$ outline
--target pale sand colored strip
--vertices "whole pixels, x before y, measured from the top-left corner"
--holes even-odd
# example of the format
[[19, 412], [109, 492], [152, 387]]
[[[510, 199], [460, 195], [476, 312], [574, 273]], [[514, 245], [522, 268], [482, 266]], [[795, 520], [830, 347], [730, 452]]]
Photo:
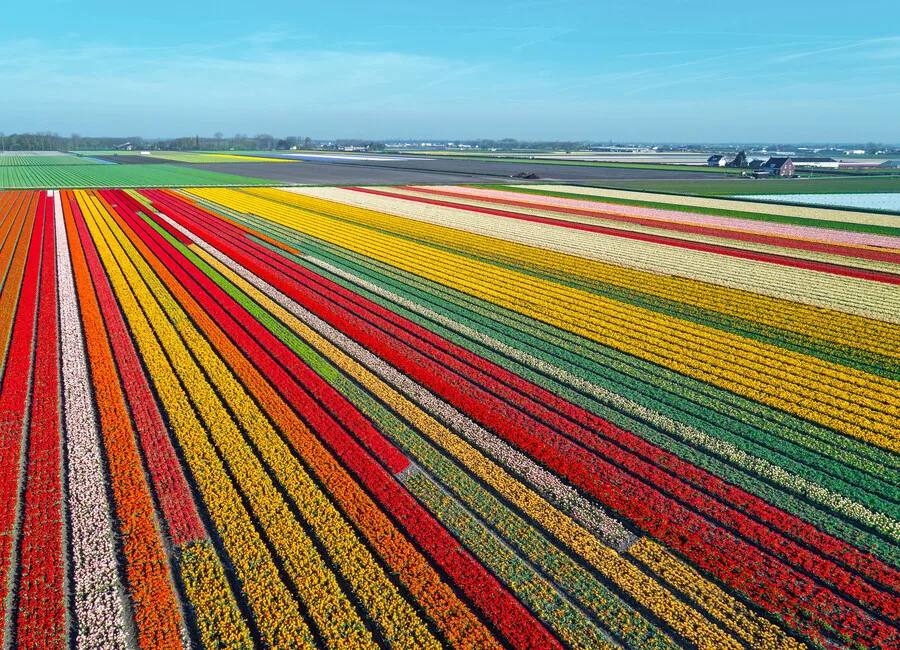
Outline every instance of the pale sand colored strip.
[[[515, 207], [478, 200], [478, 196], [474, 195], [469, 199], [446, 197], [420, 192], [392, 188], [390, 192], [405, 196], [437, 199], [464, 206], [468, 205], [496, 209], [505, 209], [526, 215], [551, 218], [556, 220], [580, 224], [599, 225], [605, 228], [672, 238], [686, 241], [723, 246], [750, 251], [859, 268], [896, 274], [900, 275], [900, 264], [805, 250], [760, 243], [742, 241], [721, 237], [680, 232], [668, 229], [662, 224], [658, 227], [647, 226], [555, 212], [551, 209]], [[629, 214], [624, 209], [619, 214]]]
[[829, 209], [830, 208], [793, 206], [768, 203], [654, 193], [563, 185], [528, 185], [529, 188], [545, 191], [551, 191], [628, 200], [633, 200], [687, 206], [785, 216], [889, 227], [900, 227], [900, 216]]
[[900, 303], [898, 286], [855, 278], [702, 252], [596, 233], [563, 229], [550, 225], [526, 222], [479, 213], [476, 218], [467, 210], [409, 202], [401, 199], [371, 195], [339, 188], [282, 188], [278, 190], [319, 198], [464, 231], [657, 274], [678, 276], [889, 322], [900, 323]]
[[[816, 226], [807, 226], [686, 211], [625, 205], [601, 200], [567, 198], [461, 186], [436, 186], [420, 189], [421, 195], [434, 199], [454, 201], [454, 197], [445, 197], [429, 191], [434, 190], [464, 194], [474, 200], [479, 199], [486, 201], [497, 199], [528, 203], [535, 208], [544, 208], [548, 210], [569, 208], [597, 213], [596, 217], [555, 212], [568, 220], [579, 223], [606, 224], [612, 221], [602, 217], [609, 214], [632, 216], [660, 222], [658, 227], [668, 229], [670, 224], [688, 224], [720, 229], [769, 235], [809, 241], [817, 241], [855, 246], [870, 246], [875, 248], [900, 250], [900, 236], [889, 236]], [[493, 207], [517, 212], [524, 209], [518, 206], [510, 206], [494, 202]], [[392, 187], [390, 191], [401, 191]]]

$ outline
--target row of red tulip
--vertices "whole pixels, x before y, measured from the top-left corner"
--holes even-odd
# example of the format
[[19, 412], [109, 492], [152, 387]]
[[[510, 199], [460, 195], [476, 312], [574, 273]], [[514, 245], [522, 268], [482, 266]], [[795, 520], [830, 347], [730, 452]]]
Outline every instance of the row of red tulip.
[[62, 541], [63, 536], [60, 399], [57, 316], [56, 258], [52, 201], [42, 193], [38, 208], [40, 223], [35, 224], [35, 239], [40, 228], [43, 234], [36, 337], [34, 349], [31, 411], [28, 427], [28, 451], [19, 555], [18, 614], [16, 641], [20, 647], [65, 648], [65, 607]]
[[[16, 256], [12, 261], [25, 266], [20, 287], [14, 287], [19, 300], [6, 305], [14, 304], [16, 308], [9, 347], [1, 351], [6, 353], [0, 395], [0, 532], [0, 602], [6, 602], [9, 572], [12, 566], [17, 505], [23, 463], [22, 452], [22, 439], [29, 416], [28, 407], [32, 373], [32, 345], [34, 340], [41, 274], [42, 240], [45, 227], [47, 197], [41, 192], [36, 204], [32, 203], [22, 231]], [[30, 594], [24, 622], [28, 628], [32, 628], [32, 598]], [[31, 557], [22, 570], [32, 577]], [[30, 541], [26, 543], [28, 553], [34, 550]]]
[[[329, 430], [318, 428], [318, 433], [385, 510], [405, 529], [408, 535], [430, 556], [473, 603], [515, 647], [556, 647], [556, 641], [460, 544], [399, 485], [390, 473], [377, 463], [347, 431], [336, 427]], [[182, 225], [203, 237], [215, 241], [216, 245], [241, 261], [259, 267], [266, 263], [240, 247], [246, 245], [252, 249], [252, 242], [224, 226], [209, 220], [209, 216], [185, 204], [174, 203], [159, 194], [147, 192], [148, 196], [159, 202], [157, 207]], [[287, 396], [291, 396], [290, 377], [276, 380], [280, 390]], [[257, 366], [271, 374], [275, 368], [256, 357]], [[232, 304], [227, 311], [231, 314], [240, 313], [240, 307]], [[253, 334], [266, 340], [264, 331], [254, 329]], [[292, 358], [293, 353], [278, 356], [279, 361]], [[245, 350], [252, 347], [247, 339], [241, 343]], [[268, 339], [266, 349], [276, 342]], [[224, 295], [217, 295], [218, 300], [225, 300]]]

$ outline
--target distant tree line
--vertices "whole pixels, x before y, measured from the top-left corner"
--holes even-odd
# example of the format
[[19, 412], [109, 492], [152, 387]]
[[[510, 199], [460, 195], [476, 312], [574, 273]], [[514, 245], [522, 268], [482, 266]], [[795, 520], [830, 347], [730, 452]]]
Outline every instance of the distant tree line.
[[143, 139], [137, 136], [127, 137], [87, 137], [74, 133], [67, 137], [54, 132], [20, 133], [6, 134], [0, 131], [0, 150], [13, 151], [64, 151], [76, 149], [109, 149], [126, 142], [131, 142], [136, 148], [143, 145]]
[[134, 149], [146, 150], [221, 151], [234, 150], [238, 151], [288, 149], [295, 147], [302, 149], [319, 148], [309, 137], [293, 136], [278, 138], [268, 134], [259, 134], [252, 136], [238, 134], [228, 137], [221, 133], [217, 133], [210, 137], [196, 135], [169, 139], [145, 139], [139, 136], [117, 137], [96, 137], [82, 136], [76, 133], [66, 137], [54, 132], [20, 133], [6, 134], [0, 131], [0, 151], [59, 151], [82, 150], [109, 150], [129, 145]]
[[528, 150], [538, 150], [542, 151], [551, 150], [563, 150], [567, 151], [582, 150], [590, 146], [591, 143], [584, 141], [522, 141], [512, 138], [504, 138], [502, 139], [487, 139], [465, 140], [454, 141], [458, 144], [470, 145], [482, 149], [495, 149], [505, 151]]
[[279, 138], [266, 133], [251, 135], [237, 133], [232, 136], [226, 136], [222, 132], [217, 132], [211, 137], [197, 135], [168, 139], [157, 139], [144, 142], [141, 148], [145, 150], [215, 151], [258, 151], [287, 150], [295, 147], [299, 149], [318, 148], [310, 137], [290, 136]]
[[349, 147], [358, 148], [364, 148], [370, 151], [384, 151], [386, 147], [385, 143], [361, 139], [336, 139], [335, 141], [321, 146], [322, 149], [341, 150]]
[[[211, 137], [197, 135], [166, 139], [146, 139], [139, 136], [117, 137], [88, 137], [74, 133], [69, 136], [62, 136], [57, 133], [42, 133], [0, 134], [0, 150], [19, 151], [40, 151], [97, 150], [112, 149], [129, 144], [135, 149], [148, 150], [213, 151], [287, 150], [293, 147], [300, 149], [322, 149], [341, 150], [347, 147], [361, 147], [371, 151], [382, 151], [386, 148], [384, 142], [362, 139], [338, 139], [326, 144], [316, 143], [309, 137], [297, 136], [277, 137], [266, 133], [251, 135], [237, 133], [229, 137], [219, 131]], [[523, 150], [576, 150], [585, 148], [590, 143], [567, 141], [521, 141], [511, 138], [498, 139], [458, 140], [458, 144], [465, 144], [482, 149], [494, 149], [510, 151]]]

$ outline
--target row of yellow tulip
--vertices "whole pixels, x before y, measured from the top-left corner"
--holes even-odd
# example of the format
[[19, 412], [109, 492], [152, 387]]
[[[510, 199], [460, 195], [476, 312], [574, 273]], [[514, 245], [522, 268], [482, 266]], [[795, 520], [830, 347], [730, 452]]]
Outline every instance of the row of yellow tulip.
[[697, 607], [714, 614], [717, 620], [751, 646], [763, 650], [787, 650], [803, 648], [806, 646], [788, 636], [780, 629], [759, 616], [724, 591], [718, 586], [702, 577], [699, 573], [677, 558], [658, 543], [647, 537], [643, 537], [628, 550], [628, 554], [639, 560], [668, 585], [682, 594]]
[[[281, 430], [288, 431], [304, 426], [266, 381], [220, 328], [138, 236], [128, 239], [120, 222], [115, 233], [131, 261], [221, 394], [227, 402], [275, 478], [287, 493], [367, 610], [386, 636], [400, 647], [436, 647], [436, 642], [412, 608], [360, 541], [348, 523], [314, 482], [237, 379], [235, 372], [268, 412], [276, 412]], [[295, 580], [307, 576], [300, 590], [315, 622], [322, 629], [332, 631], [323, 634], [331, 643], [343, 637], [356, 645], [362, 641], [346, 632], [357, 622], [351, 613], [349, 601], [320, 563], [310, 559], [312, 569], [297, 570]], [[285, 564], [290, 567], [297, 552], [286, 550]], [[245, 447], [244, 439], [232, 438], [228, 442], [235, 447]], [[315, 589], [324, 589], [328, 592], [316, 600]], [[305, 538], [294, 532], [295, 539], [301, 543]], [[313, 548], [301, 549], [312, 557]], [[348, 620], [341, 621], [339, 614], [344, 613]]]
[[[83, 192], [76, 192], [76, 197], [85, 215], [86, 223], [153, 382], [210, 516], [239, 579], [263, 641], [273, 646], [313, 647], [313, 638], [297, 602], [279, 576], [279, 570], [247, 511], [227, 469], [207, 435], [173, 365], [183, 363], [183, 355], [168, 357], [132, 289], [126, 276], [109, 246], [103, 227], [103, 217], [92, 197]], [[225, 638], [240, 637], [234, 629], [226, 628], [217, 632]]]
[[[197, 194], [245, 212], [254, 213], [417, 274], [627, 352], [833, 428], [892, 449], [900, 449], [894, 422], [900, 395], [897, 383], [804, 355], [618, 303], [581, 291], [353, 225], [342, 220], [290, 208], [231, 190], [196, 190]], [[350, 218], [359, 210], [331, 204], [330, 212], [338, 217]]]
[[[884, 343], [900, 333], [900, 326], [752, 292], [718, 285], [720, 281], [746, 276], [748, 269], [769, 287], [785, 294], [803, 292], [793, 298], [811, 297], [814, 304], [840, 306], [842, 294], [876, 314], [883, 305], [852, 289], [868, 283], [857, 278], [824, 277], [819, 273], [744, 260], [724, 259], [718, 254], [666, 247], [664, 260], [657, 253], [661, 245], [572, 230], [489, 215], [469, 213], [453, 208], [420, 204], [338, 188], [296, 188], [289, 191], [274, 189], [246, 190], [251, 194], [316, 211], [328, 210], [331, 201], [367, 209], [352, 215], [352, 221], [441, 245], [452, 243], [452, 247], [491, 259], [496, 258], [537, 271], [610, 284], [757, 321], [802, 334], [894, 355], [900, 354]], [[685, 266], [676, 268], [680, 274], [691, 268], [704, 269], [693, 279], [675, 276], [673, 264], [684, 258]], [[656, 274], [623, 267], [622, 262], [652, 264]], [[607, 262], [585, 258], [581, 251], [594, 251]], [[509, 244], [500, 240], [514, 238], [531, 246]], [[816, 284], [799, 281], [805, 276], [816, 277]], [[546, 249], [548, 243], [558, 245], [564, 252]], [[628, 256], [619, 253], [624, 245], [632, 252]]]
[[191, 542], [181, 547], [179, 562], [186, 595], [196, 614], [196, 621], [201, 641], [206, 648], [231, 648], [237, 650], [249, 650], [252, 646], [252, 640], [245, 624], [240, 618], [236, 608], [222, 607], [221, 603], [230, 601], [234, 598], [222, 567], [210, 542], [205, 540], [197, 542]]

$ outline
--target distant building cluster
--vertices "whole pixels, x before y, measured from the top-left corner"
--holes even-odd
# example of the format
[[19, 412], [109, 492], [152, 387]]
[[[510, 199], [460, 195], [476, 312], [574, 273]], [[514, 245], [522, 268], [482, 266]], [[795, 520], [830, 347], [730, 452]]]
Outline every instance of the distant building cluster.
[[753, 171], [753, 176], [758, 178], [767, 176], [790, 177], [799, 172], [821, 169], [859, 169], [872, 168], [895, 169], [900, 168], [900, 161], [890, 160], [879, 162], [864, 161], [860, 162], [845, 162], [829, 157], [787, 156], [771, 157], [765, 161], [758, 159], [747, 160], [742, 151], [737, 156], [722, 154], [711, 155], [707, 160], [707, 166], [714, 167], [736, 167], [747, 168]]
[[480, 149], [480, 146], [476, 144], [469, 144], [450, 142], [394, 142], [390, 143], [386, 143], [386, 147], [392, 149], [407, 149], [411, 148], [418, 149], [437, 149], [441, 150], [448, 149], [458, 149], [463, 150], [476, 149]]

